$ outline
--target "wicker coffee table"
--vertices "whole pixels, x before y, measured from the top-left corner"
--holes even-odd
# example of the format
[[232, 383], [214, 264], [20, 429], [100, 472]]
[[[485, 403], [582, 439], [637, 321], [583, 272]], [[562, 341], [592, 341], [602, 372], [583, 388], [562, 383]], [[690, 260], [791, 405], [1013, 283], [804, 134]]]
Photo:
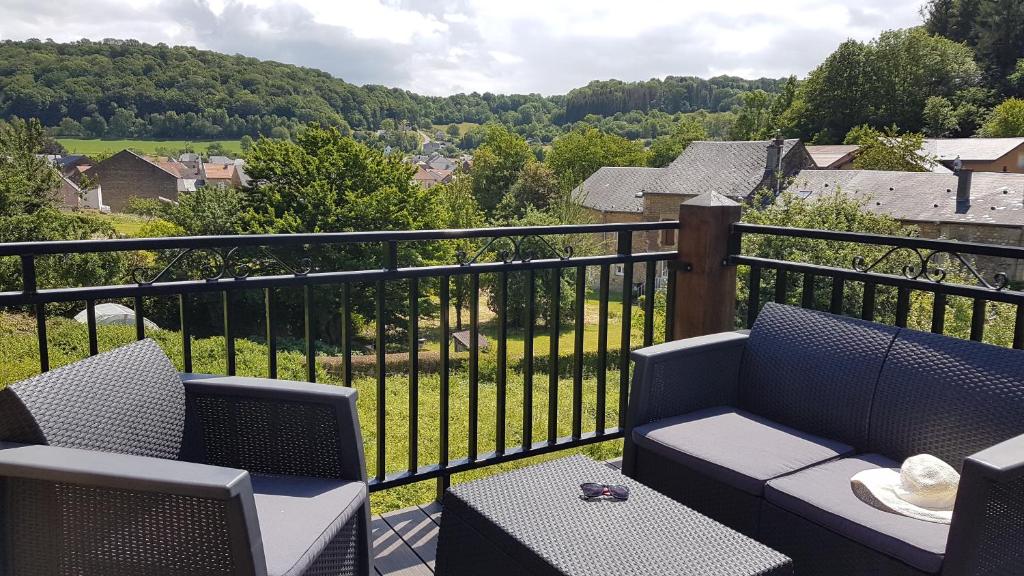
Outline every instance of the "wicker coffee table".
[[[436, 561], [438, 576], [505, 575], [565, 576], [616, 575], [772, 576], [792, 574], [791, 559], [696, 512], [606, 466], [581, 456], [572, 456], [454, 487], [445, 493]], [[628, 501], [582, 500], [579, 485], [584, 482], [627, 485], [631, 492]]]

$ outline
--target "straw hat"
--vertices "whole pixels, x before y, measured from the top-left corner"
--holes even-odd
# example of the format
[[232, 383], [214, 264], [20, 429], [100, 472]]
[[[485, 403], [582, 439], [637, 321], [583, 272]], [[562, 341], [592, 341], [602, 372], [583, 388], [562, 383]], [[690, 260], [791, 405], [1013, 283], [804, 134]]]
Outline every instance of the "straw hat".
[[857, 473], [851, 479], [851, 489], [864, 502], [879, 509], [921, 520], [938, 523], [950, 523], [960, 476], [952, 467], [934, 456], [923, 454], [908, 458], [899, 469], [882, 468], [865, 470]]

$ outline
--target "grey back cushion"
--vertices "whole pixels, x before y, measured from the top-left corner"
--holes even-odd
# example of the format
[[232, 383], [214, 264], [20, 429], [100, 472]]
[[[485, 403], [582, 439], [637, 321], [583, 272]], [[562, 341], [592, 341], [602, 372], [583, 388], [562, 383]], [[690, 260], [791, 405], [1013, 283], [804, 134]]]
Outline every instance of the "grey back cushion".
[[967, 456], [1024, 432], [1024, 352], [986, 344], [909, 330], [902, 330], [894, 343], [881, 375], [871, 416], [869, 449], [899, 461], [919, 453], [929, 453], [944, 460], [959, 470]]
[[795, 307], [769, 303], [761, 311], [752, 329], [741, 365], [740, 403], [742, 408], [803, 431], [846, 443], [860, 450], [867, 444], [868, 422], [872, 398], [885, 356], [897, 332], [897, 328]]
[[185, 391], [180, 377], [168, 358], [153, 340], [146, 339], [106, 352], [11, 385], [0, 393], [0, 440], [173, 459], [178, 459], [182, 448], [185, 414]]

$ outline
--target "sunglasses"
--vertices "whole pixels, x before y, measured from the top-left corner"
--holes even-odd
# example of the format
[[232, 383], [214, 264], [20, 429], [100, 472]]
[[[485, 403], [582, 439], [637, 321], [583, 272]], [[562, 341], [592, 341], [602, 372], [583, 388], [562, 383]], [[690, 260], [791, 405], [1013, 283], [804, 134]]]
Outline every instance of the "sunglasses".
[[621, 485], [609, 485], [597, 483], [584, 483], [580, 485], [584, 499], [592, 499], [602, 497], [610, 497], [616, 500], [624, 501], [628, 499], [629, 495], [629, 490], [627, 486]]

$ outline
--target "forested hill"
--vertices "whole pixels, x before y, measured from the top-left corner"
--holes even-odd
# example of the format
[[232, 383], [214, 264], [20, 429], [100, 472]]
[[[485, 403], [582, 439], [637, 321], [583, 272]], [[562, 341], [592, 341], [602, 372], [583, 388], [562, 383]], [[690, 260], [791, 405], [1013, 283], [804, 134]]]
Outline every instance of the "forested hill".
[[609, 116], [619, 112], [660, 110], [667, 113], [728, 110], [739, 103], [740, 94], [757, 88], [777, 93], [783, 81], [770, 79], [749, 81], [733, 77], [700, 78], [677, 77], [641, 82], [598, 81], [561, 96], [476, 94], [428, 97], [386, 86], [357, 86], [314, 69], [178, 46], [151, 45], [132, 40], [81, 41], [70, 43], [32, 40], [23, 42], [9, 41], [0, 42], [0, 117], [38, 118], [65, 137], [162, 138], [206, 139], [266, 135], [312, 121], [364, 130], [379, 128], [383, 119], [403, 120], [421, 126], [459, 122], [481, 123], [494, 119], [510, 125], [536, 125], [541, 129], [573, 122], [589, 115]]

